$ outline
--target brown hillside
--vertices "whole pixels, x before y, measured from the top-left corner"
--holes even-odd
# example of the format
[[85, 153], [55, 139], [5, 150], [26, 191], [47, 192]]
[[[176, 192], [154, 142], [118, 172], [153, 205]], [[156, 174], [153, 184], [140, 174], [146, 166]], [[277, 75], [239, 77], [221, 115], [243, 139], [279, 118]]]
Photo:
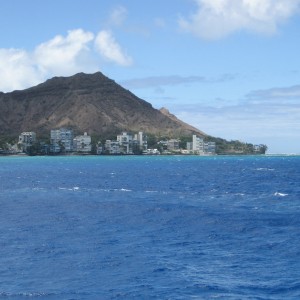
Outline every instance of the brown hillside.
[[0, 135], [18, 136], [22, 131], [34, 131], [39, 135], [48, 135], [51, 129], [66, 127], [74, 129], [76, 133], [88, 132], [89, 134], [102, 135], [114, 134], [124, 130], [131, 131], [143, 131], [149, 133], [175, 136], [195, 134], [206, 135], [201, 131], [179, 120], [174, 115], [153, 108], [151, 104], [139, 98], [99, 72], [92, 74], [80, 73], [70, 77], [55, 77], [43, 83], [29, 89], [7, 93], [0, 93]]

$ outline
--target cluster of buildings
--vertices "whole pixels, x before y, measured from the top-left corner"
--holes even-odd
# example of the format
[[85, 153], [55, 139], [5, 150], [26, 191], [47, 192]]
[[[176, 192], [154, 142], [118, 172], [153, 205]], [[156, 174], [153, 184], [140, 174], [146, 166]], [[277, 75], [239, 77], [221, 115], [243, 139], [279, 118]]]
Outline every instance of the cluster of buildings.
[[193, 154], [204, 155], [211, 155], [215, 154], [216, 150], [216, 143], [214, 142], [205, 142], [204, 139], [195, 135], [193, 135], [192, 140], [192, 142], [187, 142], [187, 151], [193, 153]]
[[[74, 137], [73, 130], [65, 128], [62, 128], [50, 131], [50, 144], [43, 143], [39, 143], [40, 152], [44, 154], [76, 153], [89, 154], [92, 152], [92, 142], [91, 137], [86, 132], [82, 135], [79, 135]], [[103, 146], [99, 141], [95, 146], [95, 154], [141, 154], [147, 152], [147, 136], [142, 132], [133, 135], [123, 132], [122, 134], [118, 135], [116, 140], [107, 140]], [[19, 135], [18, 146], [19, 151], [28, 153], [37, 143], [36, 134], [35, 132], [24, 132]]]
[[143, 132], [139, 132], [139, 133], [133, 135], [126, 132], [124, 132], [119, 135], [117, 135], [117, 139], [115, 140], [106, 140], [104, 146], [102, 147], [98, 147], [97, 152], [99, 154], [144, 154], [146, 153], [148, 148], [147, 137]]
[[41, 152], [45, 154], [49, 154], [68, 153], [74, 152], [91, 153], [92, 149], [91, 137], [85, 132], [84, 135], [74, 136], [73, 134], [73, 130], [69, 129], [62, 128], [60, 129], [50, 131], [50, 144], [45, 143], [37, 143], [36, 134], [35, 132], [24, 132], [20, 134], [18, 142], [18, 149], [23, 152], [29, 152], [31, 148], [36, 146], [38, 144]]
[[185, 149], [180, 148], [180, 144], [181, 144], [179, 139], [172, 139], [164, 141], [160, 141], [158, 144], [163, 146], [163, 150], [162, 152], [167, 154], [171, 153], [178, 152], [182, 154], [206, 155], [214, 155], [216, 152], [216, 143], [214, 142], [206, 142], [203, 138], [196, 135], [191, 136], [193, 137], [191, 142], [187, 142], [186, 145]]
[[[99, 142], [94, 145], [93, 153], [98, 154], [109, 154], [113, 155], [124, 154], [144, 154], [148, 155], [153, 154], [170, 154], [174, 153], [204, 155], [211, 155], [215, 154], [216, 150], [215, 142], [205, 142], [203, 138], [193, 135], [192, 142], [188, 142], [185, 149], [180, 148], [180, 139], [174, 139], [159, 141], [157, 144], [157, 149], [148, 149], [147, 135], [142, 132], [139, 132], [133, 135], [127, 132], [122, 132], [121, 134], [117, 135], [116, 140], [106, 140], [104, 144]], [[50, 144], [39, 143], [39, 152], [45, 154], [75, 153], [88, 154], [92, 153], [92, 142], [91, 137], [86, 133], [76, 136], [73, 135], [73, 130], [65, 128], [55, 129], [50, 131]], [[18, 146], [19, 151], [28, 153], [37, 143], [36, 134], [33, 132], [24, 132], [19, 135]]]
[[[86, 132], [82, 135], [74, 136], [73, 134], [73, 130], [64, 128], [59, 129], [50, 131], [50, 144], [43, 143], [39, 143], [40, 152], [47, 154], [72, 153], [73, 152], [84, 153], [89, 154], [92, 150], [92, 146], [91, 137]], [[19, 136], [18, 145], [18, 149], [24, 152], [28, 152], [33, 146], [37, 145], [37, 141], [35, 132], [24, 132]]]

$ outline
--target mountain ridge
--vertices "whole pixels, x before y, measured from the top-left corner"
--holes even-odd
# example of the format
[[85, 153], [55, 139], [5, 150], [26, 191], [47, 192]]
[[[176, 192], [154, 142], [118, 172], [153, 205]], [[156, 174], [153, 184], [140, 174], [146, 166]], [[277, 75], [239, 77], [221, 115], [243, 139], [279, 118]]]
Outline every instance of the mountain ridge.
[[180, 120], [166, 109], [157, 110], [148, 102], [138, 97], [100, 72], [92, 74], [80, 73], [67, 77], [54, 77], [32, 87], [22, 90], [18, 90], [7, 93], [0, 92], [0, 135], [17, 136], [24, 131], [34, 131], [39, 135], [49, 135], [50, 130], [62, 127], [68, 127], [79, 133], [86, 132], [92, 135], [102, 135], [107, 136], [124, 131], [142, 131], [153, 134], [177, 137], [195, 134], [202, 136], [207, 136], [204, 132]]

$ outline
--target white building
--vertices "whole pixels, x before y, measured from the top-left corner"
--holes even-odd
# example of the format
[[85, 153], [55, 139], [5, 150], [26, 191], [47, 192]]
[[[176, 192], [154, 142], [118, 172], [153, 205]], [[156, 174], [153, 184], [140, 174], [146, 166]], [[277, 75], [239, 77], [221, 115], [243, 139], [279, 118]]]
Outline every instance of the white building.
[[216, 148], [216, 143], [214, 142], [205, 142], [204, 145], [204, 153], [207, 154], [211, 155], [215, 154]]
[[18, 144], [21, 150], [25, 152], [26, 150], [27, 152], [27, 148], [33, 145], [36, 141], [36, 133], [34, 132], [23, 132], [19, 137], [19, 139]]
[[148, 146], [147, 145], [147, 136], [142, 132], [140, 132], [134, 135], [134, 140], [139, 148], [139, 150], [144, 151], [146, 151]]
[[127, 132], [123, 132], [121, 135], [117, 135], [117, 140], [119, 144], [121, 152], [121, 153], [128, 154], [132, 154], [132, 145], [133, 139], [132, 135], [128, 134]]
[[192, 151], [196, 154], [203, 155], [204, 153], [204, 142], [203, 138], [196, 136], [198, 135], [193, 135], [192, 147]]
[[160, 155], [160, 151], [157, 149], [146, 149], [148, 150], [144, 151], [144, 154], [149, 155]]
[[106, 140], [105, 145], [105, 153], [110, 154], [119, 154], [121, 153], [120, 149], [120, 145], [118, 141]]
[[92, 149], [91, 138], [85, 131], [84, 135], [80, 135], [75, 137], [73, 140], [73, 150], [77, 152], [86, 153], [90, 153]]
[[193, 143], [191, 142], [187, 142], [186, 148], [188, 151], [192, 151], [193, 149]]
[[187, 150], [191, 152], [192, 153], [200, 155], [211, 155], [215, 154], [216, 148], [216, 143], [214, 142], [204, 142], [204, 139], [195, 135], [193, 135], [193, 141], [187, 143]]
[[57, 130], [51, 130], [50, 135], [50, 152], [54, 153], [65, 152], [69, 152], [73, 151], [73, 131], [69, 129], [61, 128]]
[[167, 149], [170, 151], [175, 151], [179, 150], [180, 140], [176, 139], [171, 139], [167, 141]]

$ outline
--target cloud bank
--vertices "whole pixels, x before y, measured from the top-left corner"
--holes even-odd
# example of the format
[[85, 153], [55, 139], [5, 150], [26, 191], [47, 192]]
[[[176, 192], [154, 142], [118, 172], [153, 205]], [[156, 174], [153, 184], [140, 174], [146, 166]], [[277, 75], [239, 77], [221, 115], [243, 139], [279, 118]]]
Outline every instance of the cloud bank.
[[266, 101], [272, 99], [273, 101], [276, 100], [280, 102], [284, 101], [285, 103], [288, 101], [292, 101], [296, 100], [300, 105], [300, 85], [296, 85], [289, 87], [275, 88], [264, 90], [260, 90], [254, 91], [248, 94], [247, 97], [251, 101], [261, 101], [259, 102]]
[[277, 32], [279, 25], [295, 14], [299, 12], [300, 0], [193, 0], [197, 6], [197, 10], [188, 17], [180, 17], [179, 22], [180, 28], [201, 38], [210, 40], [223, 38], [233, 33], [243, 30], [264, 34], [273, 34]]
[[176, 75], [172, 75], [168, 76], [154, 76], [142, 78], [136, 78], [128, 80], [121, 82], [122, 84], [128, 88], [133, 89], [137, 89], [150, 88], [154, 87], [157, 88], [163, 86], [171, 86], [183, 84], [188, 83], [201, 82], [205, 82], [207, 78], [200, 76], [189, 76], [185, 77]]
[[223, 82], [231, 80], [235, 78], [235, 74], [224, 74], [216, 78], [209, 78], [202, 76], [181, 76], [177, 75], [161, 76], [153, 76], [142, 78], [135, 78], [120, 82], [121, 84], [130, 89], [158, 88], [160, 88], [163, 86], [175, 86], [183, 84], [196, 83], [210, 83]]
[[95, 72], [99, 70], [103, 61], [108, 61], [121, 66], [128, 66], [132, 64], [134, 60], [124, 53], [122, 48], [114, 37], [112, 32], [103, 30], [96, 35], [94, 33], [81, 29], [69, 30], [66, 36], [58, 35], [52, 39], [39, 45], [31, 52], [20, 49], [10, 49], [0, 48], [0, 91], [7, 92], [18, 89], [23, 89], [37, 84], [52, 76], [67, 76], [72, 75], [77, 72]]
[[90, 32], [86, 32], [81, 29], [69, 31], [66, 37], [59, 35], [48, 41], [37, 46], [34, 52], [33, 61], [38, 67], [42, 73], [58, 73], [64, 75], [70, 74], [75, 72], [79, 70], [82, 64], [84, 56], [87, 56], [90, 49], [89, 43], [94, 39], [94, 34]]
[[245, 142], [262, 143], [266, 143], [269, 147], [271, 153], [278, 153], [282, 152], [291, 153], [295, 151], [299, 139], [300, 123], [300, 85], [293, 86], [252, 91], [243, 97], [238, 103], [226, 105], [226, 101], [224, 101], [222, 106], [194, 104], [175, 105], [173, 113], [181, 119], [211, 135], [218, 136], [229, 139], [239, 139]]
[[33, 84], [40, 82], [41, 77], [36, 65], [33, 61], [32, 55], [23, 50], [19, 49], [0, 49], [0, 91], [4, 91], [4, 92], [22, 88], [27, 87]]

